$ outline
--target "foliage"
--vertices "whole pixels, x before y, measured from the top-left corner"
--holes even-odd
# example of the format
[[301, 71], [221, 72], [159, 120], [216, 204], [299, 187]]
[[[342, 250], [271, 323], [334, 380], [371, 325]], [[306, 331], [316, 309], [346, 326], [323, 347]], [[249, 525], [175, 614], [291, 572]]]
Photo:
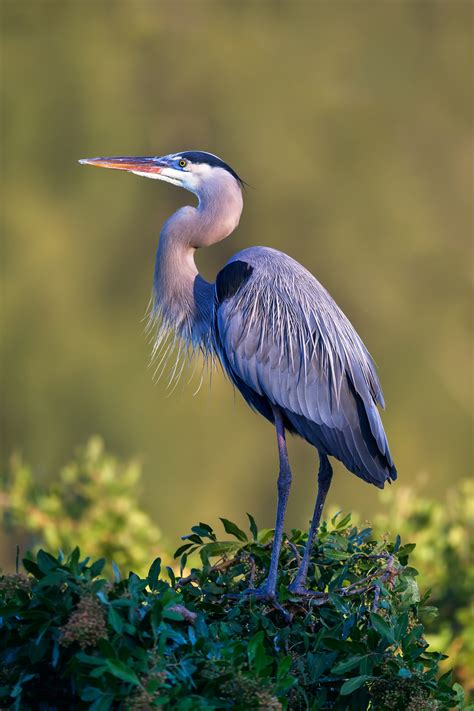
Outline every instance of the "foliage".
[[156, 545], [161, 537], [160, 531], [138, 504], [138, 484], [141, 473], [138, 463], [120, 463], [113, 457], [105, 453], [102, 441], [96, 437], [90, 440], [86, 447], [79, 450], [76, 459], [62, 469], [59, 480], [46, 489], [35, 486], [31, 470], [17, 458], [13, 460], [11, 471], [0, 498], [0, 520], [7, 530], [29, 534], [33, 539], [33, 549], [43, 547], [54, 551], [61, 550], [68, 554], [77, 546], [88, 551], [92, 557], [104, 557], [115, 562], [120, 568], [133, 569], [144, 574], [151, 555], [156, 554]]
[[0, 579], [3, 633], [0, 640], [2, 665], [1, 698], [15, 709], [36, 709], [38, 698], [47, 701], [49, 710], [63, 707], [101, 711], [112, 708], [127, 709], [175, 708], [182, 711], [230, 709], [402, 709], [421, 711], [463, 706], [462, 689], [451, 681], [450, 673], [437, 680], [438, 663], [443, 656], [428, 650], [420, 617], [426, 608], [427, 598], [420, 598], [415, 580], [416, 571], [408, 565], [410, 546], [372, 540], [371, 530], [352, 527], [349, 516], [333, 519], [331, 529], [323, 525], [311, 558], [309, 583], [313, 594], [304, 597], [290, 596], [286, 587], [293, 577], [305, 542], [305, 534], [297, 529], [284, 541], [278, 578], [279, 604], [241, 595], [248, 586], [258, 586], [268, 573], [272, 530], [259, 530], [250, 515], [250, 535], [228, 520], [221, 519], [231, 540], [218, 540], [210, 525], [195, 525], [176, 554], [183, 570], [189, 554], [199, 555], [201, 564], [179, 579], [170, 567], [162, 577], [160, 559], [155, 560], [145, 578], [132, 573], [125, 579], [111, 582], [101, 576], [105, 561], [81, 561], [78, 548], [65, 559], [42, 551], [24, 561], [25, 572]]
[[398, 486], [390, 488], [383, 499], [388, 499], [388, 511], [374, 517], [374, 531], [378, 537], [389, 531], [398, 532], [404, 540], [410, 540], [415, 547], [411, 555], [414, 566], [419, 570], [424, 590], [429, 590], [432, 603], [438, 610], [438, 614], [426, 616], [424, 621], [431, 646], [446, 653], [449, 657], [449, 663], [456, 668], [456, 676], [467, 689], [474, 692], [474, 481], [462, 480], [457, 488], [449, 490], [444, 500], [440, 501], [422, 496], [412, 488]]
[[[0, 517], [4, 530], [13, 530], [17, 536], [30, 535], [33, 551], [42, 548], [70, 553], [76, 544], [94, 557], [103, 557], [116, 562], [121, 570], [134, 570], [144, 576], [148, 562], [156, 553], [156, 544], [161, 535], [147, 515], [138, 507], [137, 494], [140, 488], [140, 466], [135, 463], [121, 463], [105, 453], [100, 439], [94, 438], [61, 473], [59, 480], [47, 488], [34, 487], [31, 471], [18, 457], [13, 460], [9, 477], [0, 490]], [[431, 648], [447, 653], [449, 660], [439, 662], [443, 673], [452, 666], [457, 680], [471, 693], [474, 686], [474, 635], [472, 602], [474, 598], [474, 581], [473, 550], [474, 486], [470, 480], [460, 482], [459, 490], [450, 490], [444, 503], [422, 496], [417, 490], [397, 485], [384, 492], [384, 501], [389, 507], [374, 518], [374, 530], [377, 538], [384, 538], [388, 531], [399, 532], [403, 541], [412, 541], [411, 561], [420, 572], [422, 593], [431, 589], [431, 606], [423, 612], [423, 621]], [[166, 548], [162, 544], [159, 553], [164, 561], [167, 557]], [[354, 521], [361, 522], [356, 513]], [[436, 616], [433, 606], [440, 611]], [[453, 571], [463, 571], [453, 576]]]

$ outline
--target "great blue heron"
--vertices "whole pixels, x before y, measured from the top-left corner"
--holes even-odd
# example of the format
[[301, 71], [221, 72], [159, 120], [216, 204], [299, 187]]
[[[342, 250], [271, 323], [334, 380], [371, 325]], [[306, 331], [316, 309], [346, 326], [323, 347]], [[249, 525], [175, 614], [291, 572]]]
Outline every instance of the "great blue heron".
[[333, 456], [360, 478], [383, 489], [385, 481], [396, 480], [396, 472], [377, 406], [384, 406], [383, 396], [373, 361], [356, 331], [325, 289], [303, 266], [282, 252], [266, 247], [247, 248], [233, 256], [218, 274], [214, 285], [199, 276], [194, 259], [196, 249], [214, 244], [229, 236], [238, 225], [243, 205], [242, 194], [243, 182], [232, 168], [214, 155], [199, 151], [187, 151], [159, 157], [121, 157], [85, 159], [80, 162], [103, 167], [123, 170], [183, 187], [197, 196], [199, 205], [182, 207], [167, 220], [162, 228], [156, 258], [154, 281], [153, 315], [158, 324], [157, 339], [160, 343], [171, 330], [190, 348], [218, 358], [228, 376], [250, 406], [275, 425], [279, 456], [278, 499], [273, 547], [268, 579], [258, 594], [274, 600], [285, 513], [292, 478], [284, 431], [298, 434], [318, 450], [320, 462], [316, 503], [302, 560], [289, 591], [304, 594], [310, 555], [332, 477], [332, 468], [327, 456]]

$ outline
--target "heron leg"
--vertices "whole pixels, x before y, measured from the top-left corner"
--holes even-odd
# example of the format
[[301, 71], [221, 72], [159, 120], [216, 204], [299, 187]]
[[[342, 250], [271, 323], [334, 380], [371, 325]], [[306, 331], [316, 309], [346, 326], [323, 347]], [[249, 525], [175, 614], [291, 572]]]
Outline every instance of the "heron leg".
[[326, 454], [319, 453], [320, 461], [320, 465], [318, 475], [318, 490], [315, 507], [303, 556], [295, 579], [289, 587], [290, 592], [297, 593], [301, 593], [305, 592], [305, 586], [309, 563], [310, 558], [316, 533], [319, 527], [321, 516], [326, 498], [332, 480], [333, 470]]
[[282, 415], [278, 408], [273, 408], [274, 415], [279, 456], [279, 474], [277, 483], [278, 493], [278, 499], [274, 539], [271, 557], [270, 567], [268, 577], [263, 590], [268, 598], [275, 598], [276, 594], [276, 588], [279, 556], [281, 547], [285, 514], [291, 485], [292, 477], [289, 461], [285, 436], [285, 430]]

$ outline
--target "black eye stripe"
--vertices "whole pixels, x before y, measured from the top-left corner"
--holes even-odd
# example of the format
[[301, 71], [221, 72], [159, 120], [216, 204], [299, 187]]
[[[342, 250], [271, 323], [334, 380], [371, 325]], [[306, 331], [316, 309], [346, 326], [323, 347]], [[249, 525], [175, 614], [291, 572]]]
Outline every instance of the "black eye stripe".
[[182, 153], [181, 152], [182, 159], [186, 158], [193, 164], [206, 164], [212, 167], [219, 167], [227, 170], [243, 187], [244, 182], [231, 167], [215, 155], [206, 152], [196, 151], [187, 151]]

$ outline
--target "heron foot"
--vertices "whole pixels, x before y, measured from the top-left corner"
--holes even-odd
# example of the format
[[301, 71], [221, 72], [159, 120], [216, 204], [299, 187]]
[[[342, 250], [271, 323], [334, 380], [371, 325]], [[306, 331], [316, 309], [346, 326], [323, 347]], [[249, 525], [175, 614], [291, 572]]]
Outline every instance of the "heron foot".
[[266, 600], [270, 602], [275, 603], [277, 600], [276, 592], [270, 588], [266, 585], [256, 588], [248, 588], [240, 593], [239, 597], [245, 597], [249, 596], [254, 597], [261, 600]]
[[295, 581], [288, 586], [288, 591], [292, 594], [299, 595], [304, 594], [308, 591], [307, 590], [303, 585]]
[[284, 608], [277, 599], [276, 591], [270, 588], [266, 584], [258, 588], [249, 588], [243, 591], [239, 594], [234, 596], [241, 599], [245, 597], [267, 602], [275, 609], [279, 611], [287, 623], [290, 623], [292, 618], [290, 614]]
[[270, 602], [275, 602], [277, 599], [276, 592], [270, 588], [266, 585], [262, 585], [261, 587], [255, 588], [250, 587], [238, 593], [231, 593], [227, 594], [227, 597], [238, 599], [247, 598], [251, 597], [256, 598], [260, 600], [266, 600]]

